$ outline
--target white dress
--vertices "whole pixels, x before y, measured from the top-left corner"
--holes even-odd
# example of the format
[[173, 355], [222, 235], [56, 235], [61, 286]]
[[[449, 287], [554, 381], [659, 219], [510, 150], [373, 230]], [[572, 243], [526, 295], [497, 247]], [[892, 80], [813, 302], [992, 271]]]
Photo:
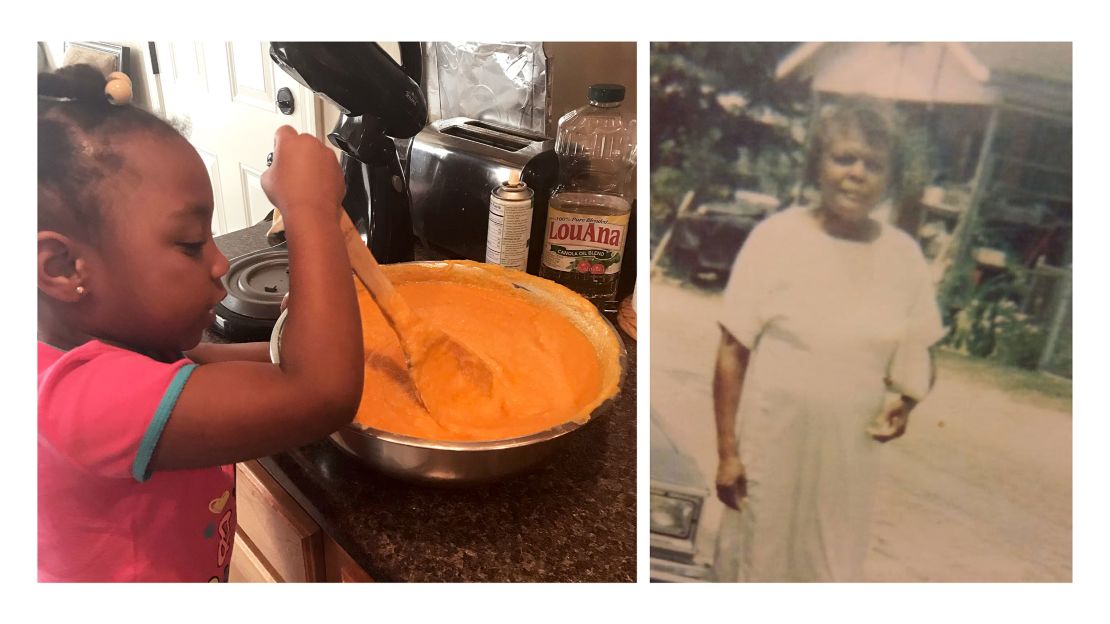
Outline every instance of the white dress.
[[[794, 207], [767, 219], [752, 232], [737, 258], [726, 290], [720, 324], [752, 352], [738, 410], [739, 455], [747, 470], [748, 496], [738, 514], [726, 509], [718, 544], [718, 558], [735, 562], [735, 578], [741, 581], [858, 581], [868, 546], [869, 524], [881, 445], [864, 432], [883, 407], [888, 376], [901, 393], [920, 398], [929, 390], [928, 347], [944, 335], [927, 266], [915, 240], [885, 223], [876, 239], [869, 242], [847, 241], [826, 234], [808, 208]], [[719, 580], [732, 580], [728, 564], [718, 568]]]

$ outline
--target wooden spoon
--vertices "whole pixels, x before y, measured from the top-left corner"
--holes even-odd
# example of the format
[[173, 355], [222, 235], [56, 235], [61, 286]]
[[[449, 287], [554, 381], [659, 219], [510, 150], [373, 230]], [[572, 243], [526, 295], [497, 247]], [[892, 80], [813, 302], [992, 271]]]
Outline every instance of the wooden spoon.
[[442, 425], [436, 415], [463, 407], [469, 402], [489, 397], [493, 383], [493, 373], [485, 361], [468, 348], [438, 328], [426, 322], [414, 313], [386, 276], [345, 212], [341, 211], [341, 225], [349, 261], [358, 279], [364, 284], [398, 338], [413, 380], [418, 402]]

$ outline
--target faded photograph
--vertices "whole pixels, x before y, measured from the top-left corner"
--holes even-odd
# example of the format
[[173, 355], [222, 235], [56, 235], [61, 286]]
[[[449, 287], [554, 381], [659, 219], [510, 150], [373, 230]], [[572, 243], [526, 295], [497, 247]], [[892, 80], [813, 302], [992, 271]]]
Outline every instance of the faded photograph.
[[651, 581], [658, 582], [956, 581], [1072, 581], [1072, 468], [1071, 262], [1072, 236], [1072, 52], [1070, 43], [653, 43], [651, 49]]

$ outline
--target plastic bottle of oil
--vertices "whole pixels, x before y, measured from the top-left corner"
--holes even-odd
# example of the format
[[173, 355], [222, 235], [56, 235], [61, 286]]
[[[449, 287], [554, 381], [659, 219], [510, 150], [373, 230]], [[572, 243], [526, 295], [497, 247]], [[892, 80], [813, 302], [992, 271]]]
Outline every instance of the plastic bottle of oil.
[[588, 104], [565, 115], [559, 120], [555, 148], [559, 161], [559, 180], [549, 199], [540, 276], [565, 285], [600, 305], [614, 300], [623, 258], [634, 189], [631, 183], [636, 153], [636, 122], [622, 114], [621, 105], [625, 95], [625, 86], [613, 84], [594, 84], [587, 91]]

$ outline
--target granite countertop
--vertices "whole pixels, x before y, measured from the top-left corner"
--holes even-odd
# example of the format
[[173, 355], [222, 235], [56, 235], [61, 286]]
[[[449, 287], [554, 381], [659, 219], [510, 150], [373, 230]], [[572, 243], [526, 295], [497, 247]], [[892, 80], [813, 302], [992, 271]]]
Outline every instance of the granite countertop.
[[[533, 471], [496, 484], [462, 489], [447, 489], [406, 483], [375, 472], [325, 439], [298, 449], [261, 459], [261, 463], [337, 544], [377, 581], [519, 581], [542, 582], [576, 581], [633, 582], [636, 575], [636, 409], [636, 342], [621, 331], [630, 362], [621, 395], [612, 411], [581, 428], [555, 456]], [[265, 237], [268, 222], [216, 238], [217, 245], [230, 258], [270, 246]], [[221, 341], [218, 336], [206, 334], [208, 340]]]

